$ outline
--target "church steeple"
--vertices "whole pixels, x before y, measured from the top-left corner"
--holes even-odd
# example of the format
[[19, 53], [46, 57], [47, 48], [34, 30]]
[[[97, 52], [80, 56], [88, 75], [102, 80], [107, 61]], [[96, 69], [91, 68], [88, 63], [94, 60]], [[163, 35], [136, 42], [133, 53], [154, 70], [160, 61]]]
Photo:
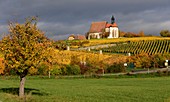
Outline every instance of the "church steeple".
[[114, 24], [115, 23], [115, 19], [113, 15], [112, 14], [111, 20], [111, 24]]
[[111, 24], [109, 24], [108, 23], [110, 32], [108, 38], [118, 38], [119, 36], [119, 30], [117, 25], [115, 21], [115, 17], [113, 15], [111, 18]]

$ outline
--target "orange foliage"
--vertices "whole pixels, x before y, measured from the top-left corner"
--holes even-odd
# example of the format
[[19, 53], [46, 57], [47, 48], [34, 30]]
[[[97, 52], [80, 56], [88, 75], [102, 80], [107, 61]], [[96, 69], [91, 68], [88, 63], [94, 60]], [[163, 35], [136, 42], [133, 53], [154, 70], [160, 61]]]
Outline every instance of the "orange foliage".
[[127, 60], [128, 56], [118, 55], [117, 56], [113, 56], [106, 59], [105, 63], [108, 63], [106, 64], [111, 65], [115, 63], [123, 63], [127, 62]]
[[62, 65], [75, 64], [80, 64], [84, 63], [91, 66], [92, 67], [104, 68], [104, 66], [110, 65], [114, 63], [114, 62], [118, 62], [118, 63], [123, 61], [125, 62], [127, 57], [123, 56], [125, 55], [113, 54], [103, 54], [88, 52], [72, 51], [60, 51], [56, 50], [55, 52], [56, 54], [56, 60], [57, 58], [56, 62], [58, 65]]
[[33, 75], [37, 74], [38, 70], [37, 68], [32, 67], [29, 69], [29, 73], [32, 75]]
[[5, 66], [3, 58], [0, 58], [0, 74], [3, 74], [4, 72]]

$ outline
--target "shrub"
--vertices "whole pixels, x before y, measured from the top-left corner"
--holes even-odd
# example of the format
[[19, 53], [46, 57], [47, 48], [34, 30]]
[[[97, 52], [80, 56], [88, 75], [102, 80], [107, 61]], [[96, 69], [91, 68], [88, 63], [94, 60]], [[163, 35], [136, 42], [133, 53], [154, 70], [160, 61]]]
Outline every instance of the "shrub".
[[54, 65], [51, 72], [52, 75], [60, 75], [62, 72], [61, 68], [60, 68], [56, 65]]
[[126, 72], [126, 68], [125, 68], [123, 63], [117, 63], [119, 64], [115, 63], [114, 64], [108, 67], [107, 70], [108, 73], [113, 73], [122, 72]]
[[170, 37], [170, 31], [168, 30], [161, 30], [160, 33], [161, 36], [164, 37]]
[[15, 69], [11, 69], [5, 68], [4, 73], [6, 75], [17, 75]]
[[67, 75], [67, 70], [66, 66], [62, 66], [61, 69], [61, 75]]
[[75, 65], [68, 65], [66, 66], [67, 74], [70, 75], [76, 75], [80, 74], [80, 67], [79, 66], [74, 64]]
[[38, 69], [38, 73], [36, 74], [41, 75], [47, 75], [48, 72], [47, 69], [48, 66], [44, 64], [40, 64], [42, 65], [39, 65]]

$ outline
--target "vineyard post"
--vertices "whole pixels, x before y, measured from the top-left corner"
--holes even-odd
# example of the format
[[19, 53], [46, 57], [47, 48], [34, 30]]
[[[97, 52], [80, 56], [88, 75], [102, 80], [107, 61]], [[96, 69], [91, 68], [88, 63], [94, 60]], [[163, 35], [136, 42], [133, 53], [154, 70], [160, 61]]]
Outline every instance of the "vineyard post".
[[149, 68], [148, 66], [148, 68], [148, 75], [150, 71]]
[[99, 53], [102, 54], [102, 50], [100, 50]]
[[128, 56], [131, 56], [131, 53], [128, 53]]
[[124, 63], [125, 71], [126, 72], [127, 67], [127, 63]]
[[165, 60], [165, 65], [168, 70], [168, 60]]
[[67, 46], [67, 50], [69, 51], [70, 50], [70, 46]]
[[88, 51], [90, 51], [90, 47], [89, 46]]

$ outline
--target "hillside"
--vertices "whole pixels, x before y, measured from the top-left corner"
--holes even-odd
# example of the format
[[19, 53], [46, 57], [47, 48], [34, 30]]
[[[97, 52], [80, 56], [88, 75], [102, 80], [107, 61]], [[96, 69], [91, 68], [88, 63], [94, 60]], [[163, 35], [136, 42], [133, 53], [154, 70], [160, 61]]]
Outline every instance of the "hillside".
[[148, 41], [153, 40], [170, 40], [170, 37], [158, 37], [154, 36], [156, 37], [141, 37], [127, 38], [122, 38], [108, 39], [96, 39], [89, 40], [88, 39], [89, 43], [84, 45], [86, 46], [90, 46], [104, 44], [111, 44], [121, 42], [131, 42], [142, 41], [146, 41], [150, 40]]
[[81, 46], [79, 49], [83, 48], [85, 49], [90, 47], [90, 46], [94, 46], [90, 48], [93, 48], [94, 50], [92, 51], [97, 51], [102, 50], [103, 52], [110, 53], [126, 53], [137, 54], [146, 53], [150, 55], [161, 53], [159, 54], [166, 54], [170, 52], [170, 38], [166, 37], [137, 37], [135, 38], [126, 38], [108, 39], [97, 39], [89, 40], [88, 39], [89, 43], [84, 44], [82, 48]]
[[103, 52], [112, 53], [126, 53], [137, 54], [146, 53], [150, 55], [161, 53], [159, 54], [166, 54], [170, 52], [170, 40], [147, 40], [145, 41], [139, 41], [133, 42], [123, 43], [117, 44], [114, 46], [106, 48], [100, 48], [95, 50], [103, 50]]

